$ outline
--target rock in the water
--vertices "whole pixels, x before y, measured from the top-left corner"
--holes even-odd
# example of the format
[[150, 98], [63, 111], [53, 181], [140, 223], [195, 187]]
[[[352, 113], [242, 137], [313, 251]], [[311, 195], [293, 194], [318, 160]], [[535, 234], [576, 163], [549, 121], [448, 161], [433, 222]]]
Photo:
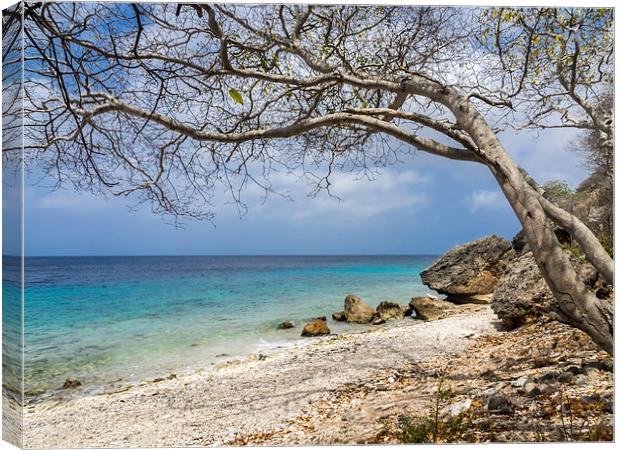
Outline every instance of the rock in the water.
[[344, 311], [340, 311], [342, 312], [336, 312], [332, 314], [332, 319], [336, 321], [346, 321], [346, 315]]
[[373, 320], [379, 319], [384, 321], [391, 320], [403, 320], [409, 308], [408, 307], [395, 302], [389, 301], [382, 301], [378, 306], [375, 314]]
[[532, 253], [528, 252], [512, 261], [499, 281], [493, 294], [492, 309], [509, 329], [513, 329], [539, 316], [549, 309], [554, 300], [553, 296], [541, 274]]
[[410, 302], [409, 305], [414, 312], [417, 318], [428, 321], [431, 320], [436, 320], [442, 317], [448, 308], [443, 301], [430, 298], [431, 297], [413, 297]]
[[76, 378], [70, 377], [65, 380], [65, 381], [63, 385], [63, 389], [67, 389], [74, 388], [78, 387], [82, 385], [81, 381]]
[[350, 294], [345, 297], [345, 313], [347, 322], [354, 323], [368, 323], [372, 320], [375, 310], [358, 297]]
[[505, 239], [495, 235], [491, 235], [454, 248], [444, 255], [429, 268], [421, 273], [422, 280], [428, 287], [448, 296], [446, 300], [458, 303], [488, 303], [490, 299], [487, 295], [493, 293], [498, 280], [503, 273], [508, 263], [514, 255], [510, 242]]
[[277, 328], [280, 329], [289, 329], [294, 327], [294, 324], [290, 321], [285, 321], [280, 324], [279, 324]]
[[325, 335], [329, 335], [331, 332], [325, 320], [315, 319], [305, 325], [302, 331], [301, 336], [305, 337], [309, 337]]

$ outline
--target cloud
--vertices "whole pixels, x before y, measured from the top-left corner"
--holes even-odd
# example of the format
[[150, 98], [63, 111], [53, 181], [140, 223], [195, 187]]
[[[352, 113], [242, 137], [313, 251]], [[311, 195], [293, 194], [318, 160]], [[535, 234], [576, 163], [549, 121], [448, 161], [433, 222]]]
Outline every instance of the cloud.
[[481, 189], [473, 192], [467, 202], [467, 206], [470, 212], [476, 212], [482, 209], [499, 209], [505, 206], [506, 201], [500, 191], [494, 190], [495, 191]]
[[292, 174], [281, 174], [271, 177], [272, 188], [276, 192], [284, 194], [287, 198], [271, 195], [265, 202], [261, 202], [261, 196], [265, 193], [257, 188], [251, 187], [245, 191], [244, 201], [249, 207], [249, 216], [259, 215], [263, 218], [293, 221], [300, 223], [314, 223], [318, 220], [327, 221], [335, 225], [361, 220], [367, 220], [380, 218], [390, 213], [399, 211], [407, 213], [417, 211], [430, 203], [430, 196], [422, 189], [432, 182], [431, 177], [412, 170], [398, 171], [394, 169], [386, 169], [372, 179], [348, 173], [337, 172], [332, 175], [330, 193], [323, 191], [314, 196], [310, 195], [314, 186], [311, 181]]
[[57, 190], [46, 194], [39, 198], [34, 199], [34, 207], [40, 209], [79, 211], [89, 211], [109, 208], [113, 206], [111, 202], [106, 198], [99, 196], [95, 196], [87, 192], [77, 192], [66, 190]]

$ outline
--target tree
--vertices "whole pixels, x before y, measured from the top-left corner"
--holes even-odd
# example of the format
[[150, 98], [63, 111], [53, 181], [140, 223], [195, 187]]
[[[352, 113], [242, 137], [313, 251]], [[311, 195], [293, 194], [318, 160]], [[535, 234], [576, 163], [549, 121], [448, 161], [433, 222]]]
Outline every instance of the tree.
[[613, 280], [613, 261], [585, 225], [541, 196], [529, 183], [507, 153], [490, 121], [513, 111], [512, 98], [500, 89], [505, 71], [496, 53], [473, 41], [481, 11], [431, 7], [271, 6], [44, 3], [29, 17], [25, 28], [27, 160], [34, 160], [63, 182], [69, 181], [79, 188], [111, 191], [118, 195], [137, 195], [152, 204], [155, 211], [180, 216], [211, 217], [210, 192], [222, 182], [240, 203], [243, 188], [253, 182], [270, 191], [269, 174], [278, 171], [301, 171], [315, 181], [316, 190], [330, 189], [330, 176], [334, 170], [365, 172], [392, 162], [400, 153], [415, 149], [456, 161], [483, 164], [491, 171], [520, 221], [542, 273], [558, 301], [561, 318], [586, 332], [610, 354], [613, 347], [613, 303], [597, 299], [575, 270], [548, 223], [548, 218], [571, 231], [594, 266], [609, 280]]

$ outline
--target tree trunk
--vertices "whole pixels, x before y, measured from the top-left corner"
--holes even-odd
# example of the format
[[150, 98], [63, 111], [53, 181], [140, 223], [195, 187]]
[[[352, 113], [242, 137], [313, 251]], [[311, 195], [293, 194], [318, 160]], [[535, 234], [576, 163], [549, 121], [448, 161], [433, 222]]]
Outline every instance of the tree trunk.
[[548, 224], [546, 211], [541, 204], [540, 195], [527, 182], [517, 166], [512, 160], [491, 128], [473, 104], [450, 88], [444, 88], [440, 101], [451, 109], [457, 120], [457, 124], [469, 134], [479, 149], [479, 155], [492, 172], [523, 227], [526, 238], [539, 268], [558, 304], [562, 320], [586, 333], [609, 354], [613, 354], [613, 303], [598, 299], [589, 288], [573, 266], [568, 255], [563, 251], [555, 234]]

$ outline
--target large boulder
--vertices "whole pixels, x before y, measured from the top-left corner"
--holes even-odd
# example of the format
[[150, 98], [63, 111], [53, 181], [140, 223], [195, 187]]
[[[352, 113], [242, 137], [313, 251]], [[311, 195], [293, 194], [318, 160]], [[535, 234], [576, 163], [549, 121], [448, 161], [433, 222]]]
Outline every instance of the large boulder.
[[358, 297], [351, 294], [346, 296], [345, 301], [344, 310], [347, 322], [352, 323], [361, 323], [365, 324], [371, 321], [375, 312], [373, 308], [367, 304]]
[[306, 337], [311, 337], [331, 334], [331, 331], [327, 325], [325, 320], [318, 319], [314, 319], [305, 325], [302, 331], [301, 336]]
[[553, 296], [546, 283], [539, 269], [531, 252], [527, 252], [512, 261], [500, 279], [495, 289], [491, 306], [493, 310], [509, 329], [515, 328], [549, 311], [552, 306]]
[[448, 296], [446, 300], [456, 303], [490, 303], [492, 294], [499, 279], [505, 270], [507, 265], [514, 256], [510, 241], [495, 235], [491, 235], [454, 248], [439, 259], [430, 267], [421, 273], [422, 281], [430, 288]]
[[420, 297], [415, 297], [411, 299], [409, 305], [417, 318], [427, 321], [440, 319], [444, 316], [449, 308], [444, 301], [425, 296]]
[[408, 311], [408, 307], [395, 302], [389, 301], [382, 301], [378, 306], [375, 314], [374, 315], [373, 321], [403, 320]]

